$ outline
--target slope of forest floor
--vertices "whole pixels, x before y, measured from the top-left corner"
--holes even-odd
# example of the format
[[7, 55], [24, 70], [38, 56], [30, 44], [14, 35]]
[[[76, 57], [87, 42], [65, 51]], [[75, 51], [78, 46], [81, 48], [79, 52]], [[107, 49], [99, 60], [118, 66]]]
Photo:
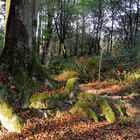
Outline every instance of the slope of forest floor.
[[121, 98], [123, 102], [125, 99], [125, 105], [130, 113], [131, 115], [131, 120], [121, 121], [123, 122], [117, 121], [113, 124], [110, 124], [105, 121], [102, 121], [97, 123], [95, 122], [82, 117], [83, 116], [75, 115], [71, 114], [66, 111], [51, 119], [47, 119], [40, 117], [39, 117], [34, 114], [30, 114], [32, 113], [27, 109], [17, 110], [17, 112], [20, 116], [26, 120], [25, 126], [24, 127], [21, 133], [12, 133], [5, 131], [7, 130], [2, 130], [0, 133], [0, 140], [64, 140], [86, 140], [84, 139], [91, 140], [124, 140], [128, 139], [133, 140], [139, 140], [140, 138], [140, 112], [139, 110], [140, 104], [139, 100], [140, 98], [138, 94], [136, 99], [134, 94], [134, 96], [133, 97], [133, 93], [128, 95], [127, 93], [131, 87], [130, 83], [125, 83], [121, 84], [121, 85], [110, 82], [90, 82], [92, 83], [84, 84], [80, 84], [79, 86], [82, 91], [90, 92], [91, 93], [102, 94], [106, 95], [111, 96], [114, 98]]

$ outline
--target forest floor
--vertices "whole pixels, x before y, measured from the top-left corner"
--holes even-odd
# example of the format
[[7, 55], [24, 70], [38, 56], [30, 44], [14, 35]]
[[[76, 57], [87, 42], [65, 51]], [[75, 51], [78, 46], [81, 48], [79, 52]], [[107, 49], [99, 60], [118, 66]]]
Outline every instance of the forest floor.
[[121, 123], [117, 120], [114, 124], [110, 124], [105, 121], [102, 121], [97, 123], [93, 121], [84, 119], [83, 118], [82, 116], [76, 115], [71, 114], [66, 111], [51, 119], [47, 119], [31, 114], [29, 110], [24, 109], [17, 112], [20, 116], [26, 120], [25, 126], [24, 127], [21, 133], [14, 133], [8, 132], [4, 130], [0, 132], [0, 140], [140, 140], [140, 101], [139, 103], [140, 98], [138, 95], [137, 98], [133, 97], [129, 94], [128, 96], [127, 92], [128, 92], [131, 85], [129, 83], [117, 84], [110, 82], [90, 82], [92, 83], [84, 84], [80, 84], [79, 86], [82, 91], [90, 92], [91, 93], [102, 94], [106, 95], [111, 96], [114, 98], [120, 98], [127, 101], [125, 105], [128, 109], [131, 115], [132, 121], [125, 122]]

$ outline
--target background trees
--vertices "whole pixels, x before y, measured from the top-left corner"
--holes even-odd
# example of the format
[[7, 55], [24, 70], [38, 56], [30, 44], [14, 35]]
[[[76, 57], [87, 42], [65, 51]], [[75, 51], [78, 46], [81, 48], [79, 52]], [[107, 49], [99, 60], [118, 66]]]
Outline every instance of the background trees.
[[[36, 45], [36, 49], [39, 54], [41, 52], [40, 56], [43, 64], [47, 64], [47, 58], [49, 61], [49, 58], [45, 56], [52, 54], [48, 52], [53, 52], [53, 55], [57, 55], [62, 56], [66, 59], [68, 56], [79, 55], [87, 55], [85, 54], [94, 55], [100, 55], [100, 49], [106, 45], [103, 44], [108, 44], [106, 48], [106, 52], [111, 53], [114, 49], [114, 43], [116, 48], [120, 48], [121, 45], [125, 48], [132, 48], [138, 45], [140, 31], [139, 27], [140, 25], [139, 18], [140, 0], [106, 0], [108, 1], [100, 0], [96, 1], [86, 0], [56, 0], [50, 1], [42, 0], [37, 19], [33, 19], [34, 24], [37, 29], [37, 34], [35, 29], [33, 35], [37, 35], [35, 40], [34, 45]], [[1, 8], [1, 18], [3, 14], [3, 10]], [[36, 10], [33, 11], [36, 13]]]

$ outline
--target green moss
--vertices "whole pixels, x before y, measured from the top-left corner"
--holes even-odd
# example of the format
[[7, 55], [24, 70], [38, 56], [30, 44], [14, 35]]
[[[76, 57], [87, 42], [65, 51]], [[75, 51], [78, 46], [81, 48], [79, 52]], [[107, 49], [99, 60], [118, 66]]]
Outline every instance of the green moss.
[[0, 120], [2, 124], [8, 131], [15, 132], [20, 132], [22, 127], [23, 127], [23, 122], [15, 113], [11, 106], [4, 100], [2, 96], [0, 96]]
[[32, 92], [37, 90], [40, 89], [44, 88], [44, 83], [43, 83], [39, 81], [34, 81], [30, 79], [24, 84], [25, 85], [20, 88], [21, 94], [20, 102], [21, 106], [21, 107], [26, 108], [27, 108], [27, 107], [29, 104], [29, 100], [32, 94]]
[[30, 100], [30, 104], [29, 106], [30, 108], [41, 109], [49, 109], [58, 107], [62, 102], [64, 102], [67, 97], [67, 95], [65, 94], [54, 93], [51, 95], [46, 94], [48, 93], [38, 93], [36, 94], [31, 96]]
[[120, 105], [116, 103], [117, 104], [114, 104], [115, 109], [117, 110], [120, 116], [124, 116], [124, 114]]
[[32, 95], [30, 99], [30, 104], [31, 102], [30, 107], [37, 109], [46, 109], [54, 107], [55, 106], [50, 105], [52, 104], [52, 97], [44, 93], [37, 93], [36, 95]]
[[80, 93], [79, 95], [78, 93], [77, 99], [84, 102], [88, 103], [92, 102], [93, 103], [97, 100], [97, 96], [93, 94], [89, 93]]
[[23, 128], [24, 123], [21, 119], [20, 117], [19, 117], [15, 114], [14, 113], [10, 119], [4, 116], [1, 116], [0, 114], [0, 119], [2, 124], [8, 131], [12, 132], [16, 132], [20, 133], [22, 128]]
[[89, 108], [88, 114], [89, 118], [93, 119], [95, 122], [98, 122], [99, 120], [96, 113], [91, 109]]
[[85, 117], [90, 118], [88, 119], [92, 119], [96, 122], [98, 122], [99, 121], [97, 116], [95, 112], [86, 104], [83, 102], [78, 102], [71, 108], [70, 112], [73, 113], [77, 113], [84, 116]]
[[78, 78], [73, 78], [69, 79], [66, 83], [65, 90], [65, 92], [69, 92], [73, 90], [74, 90], [75, 87], [78, 81]]
[[1, 114], [5, 116], [10, 119], [12, 117], [13, 109], [7, 104], [9, 103], [7, 103], [2, 99], [0, 99], [0, 107], [1, 113], [0, 114]]
[[111, 107], [105, 98], [101, 98], [99, 101], [99, 105], [101, 109], [102, 114], [106, 119], [109, 123], [111, 123], [115, 122], [116, 118], [115, 119], [115, 115]]

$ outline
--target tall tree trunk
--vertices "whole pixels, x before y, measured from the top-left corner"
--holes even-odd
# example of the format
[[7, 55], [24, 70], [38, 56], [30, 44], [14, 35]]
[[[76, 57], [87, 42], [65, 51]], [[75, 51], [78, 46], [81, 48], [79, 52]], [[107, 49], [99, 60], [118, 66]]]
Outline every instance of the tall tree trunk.
[[20, 67], [29, 72], [32, 70], [33, 52], [33, 40], [32, 42], [33, 36], [33, 21], [32, 19], [33, 11], [31, 7], [33, 7], [33, 1], [21, 0], [11, 0], [11, 6], [9, 11], [9, 15], [7, 21], [5, 41], [5, 47], [2, 53], [1, 59], [1, 63], [5, 64], [5, 66], [9, 68], [11, 71], [12, 72], [15, 68]]
[[[12, 74], [15, 73], [13, 76], [19, 75], [21, 71], [16, 71], [16, 74], [15, 70], [19, 69], [25, 72], [29, 76], [31, 72], [32, 74], [33, 68], [33, 62], [34, 58], [33, 39], [33, 10], [32, 8], [34, 4], [34, 1], [24, 0], [7, 0], [6, 3], [7, 7], [9, 4], [9, 8], [6, 8], [8, 13], [6, 21], [5, 46], [1, 56], [1, 64], [10, 70]], [[20, 131], [22, 127], [23, 126], [20, 118], [15, 114], [13, 110], [7, 102], [0, 96], [1, 103], [2, 105], [2, 101], [7, 106], [3, 109], [9, 112], [10, 111], [11, 113], [7, 115], [2, 113], [4, 112], [0, 112], [0, 120], [5, 128], [9, 130], [9, 131], [20, 132]], [[11, 2], [10, 4], [8, 3]], [[23, 76], [21, 79], [22, 80]]]
[[111, 26], [110, 39], [110, 52], [112, 52], [113, 46], [113, 38], [114, 24], [114, 7], [111, 8], [112, 13], [111, 18]]
[[38, 17], [38, 21], [37, 34], [37, 49], [36, 50], [38, 54], [40, 54], [40, 50], [41, 40], [41, 30], [42, 26], [40, 17], [41, 15], [41, 13], [39, 11]]
[[137, 3], [137, 9], [135, 19], [135, 27], [134, 40], [134, 46], [136, 46], [137, 41], [138, 37], [138, 33], [139, 23], [139, 17], [140, 7], [139, 9], [140, 4], [140, 0], [138, 0]]
[[49, 61], [51, 56], [52, 42], [51, 44], [52, 36], [52, 23], [53, 25], [52, 20], [53, 22], [52, 17], [53, 19], [52, 14], [52, 9], [51, 5], [48, 4], [47, 7], [47, 13], [48, 11], [47, 15], [48, 13], [47, 18], [48, 16], [47, 20], [48, 19], [47, 23], [48, 21], [47, 26], [47, 30], [46, 39], [47, 37], [45, 44], [43, 52], [42, 60], [42, 64], [46, 65], [46, 67], [49, 63]]
[[78, 47], [79, 41], [78, 43], [79, 37], [79, 23], [77, 18], [76, 25], [76, 42], [74, 50], [74, 56], [77, 56], [78, 51]]
[[129, 3], [129, 11], [130, 9], [129, 16], [129, 27], [130, 37], [129, 35], [130, 43], [130, 47], [134, 46], [133, 45], [133, 25], [132, 12], [132, 0], [130, 0]]
[[84, 43], [85, 29], [85, 16], [83, 11], [82, 18], [82, 31], [81, 44], [81, 55], [83, 55]]
[[32, 40], [35, 53], [36, 51], [37, 53], [37, 38], [36, 34], [37, 30], [37, 17], [40, 4], [39, 0], [32, 0], [33, 2], [32, 16], [32, 33], [33, 37]]

